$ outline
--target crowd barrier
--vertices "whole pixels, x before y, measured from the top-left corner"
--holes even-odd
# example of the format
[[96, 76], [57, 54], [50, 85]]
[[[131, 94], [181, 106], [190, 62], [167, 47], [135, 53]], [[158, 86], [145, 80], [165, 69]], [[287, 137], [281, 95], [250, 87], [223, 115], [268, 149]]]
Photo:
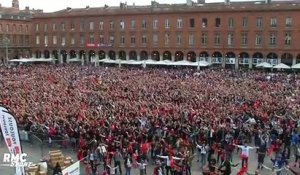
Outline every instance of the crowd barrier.
[[24, 142], [25, 142], [29, 143], [32, 147], [37, 148], [40, 153], [41, 157], [42, 158], [48, 155], [49, 151], [54, 150], [60, 149], [61, 150], [64, 152], [76, 152], [79, 146], [79, 140], [73, 139], [75, 138], [63, 139], [56, 139], [58, 140], [53, 139], [53, 140], [46, 137], [43, 138], [37, 133], [28, 132], [23, 130], [20, 130], [19, 133], [20, 133], [20, 137], [21, 143]]

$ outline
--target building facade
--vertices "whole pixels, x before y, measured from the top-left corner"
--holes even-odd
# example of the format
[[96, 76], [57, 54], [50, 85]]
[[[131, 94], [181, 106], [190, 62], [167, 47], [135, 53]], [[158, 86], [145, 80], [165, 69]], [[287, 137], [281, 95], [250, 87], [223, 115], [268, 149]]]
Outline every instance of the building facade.
[[38, 58], [43, 57], [47, 58], [52, 57], [58, 58], [62, 62], [67, 62], [71, 59], [82, 58], [87, 62], [94, 58], [102, 59], [107, 58], [113, 59], [142, 60], [146, 59], [179, 61], [184, 60], [194, 61], [205, 60], [216, 65], [251, 68], [258, 63], [266, 61], [274, 65], [281, 62], [290, 65], [300, 63], [300, 19], [300, 3], [242, 3], [220, 4], [201, 4], [167, 5], [152, 2], [152, 6], [130, 6], [121, 3], [119, 7], [113, 7], [73, 9], [69, 8], [53, 13], [44, 13], [35, 15], [31, 22], [32, 55]]
[[0, 4], [0, 62], [4, 62], [8, 59], [16, 58], [21, 57], [30, 57], [31, 39], [31, 21], [33, 14], [38, 13], [42, 13], [42, 10], [31, 10], [27, 6], [25, 10], [19, 10], [19, 4], [18, 0], [12, 0], [12, 7], [2, 7]]

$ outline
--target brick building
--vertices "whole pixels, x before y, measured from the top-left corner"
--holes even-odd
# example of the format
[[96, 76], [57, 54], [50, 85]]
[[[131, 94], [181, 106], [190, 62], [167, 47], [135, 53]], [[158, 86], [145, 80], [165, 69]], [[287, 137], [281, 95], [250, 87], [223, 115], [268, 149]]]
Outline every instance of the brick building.
[[229, 66], [238, 68], [242, 66], [251, 68], [260, 62], [265, 61], [275, 65], [280, 62], [290, 65], [300, 63], [300, 20], [296, 20], [300, 17], [300, 3], [292, 3], [269, 2], [255, 2], [231, 3], [227, 0], [223, 3], [207, 4], [201, 1], [194, 3], [188, 0], [186, 4], [178, 4], [170, 5], [154, 2], [149, 6], [131, 6], [122, 3], [119, 7], [107, 7], [93, 8], [89, 7], [78, 9], [67, 8], [53, 13], [36, 14], [32, 21], [32, 52], [34, 57], [56, 57], [62, 62], [66, 62], [70, 59], [77, 58], [83, 58], [87, 62], [96, 57], [100, 58], [141, 60], [151, 58], [155, 60], [163, 60], [167, 59], [172, 61], [185, 60], [195, 61], [200, 60], [206, 60], [216, 65]]
[[31, 31], [31, 19], [33, 14], [38, 13], [42, 13], [42, 10], [31, 10], [27, 6], [25, 10], [19, 10], [19, 4], [18, 0], [12, 0], [12, 7], [2, 7], [0, 4], [0, 62], [6, 60], [7, 55], [9, 59], [17, 57], [23, 57], [30, 56], [31, 36], [30, 37]]

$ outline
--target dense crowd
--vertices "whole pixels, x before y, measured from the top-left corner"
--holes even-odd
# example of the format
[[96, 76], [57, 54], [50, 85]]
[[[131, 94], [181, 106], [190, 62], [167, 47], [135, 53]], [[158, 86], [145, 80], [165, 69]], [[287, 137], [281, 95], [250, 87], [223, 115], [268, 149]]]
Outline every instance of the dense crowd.
[[36, 66], [24, 66], [12, 68], [0, 68], [0, 102], [9, 108], [17, 117], [19, 124], [30, 130], [31, 126], [39, 124], [46, 126], [49, 141], [59, 138], [68, 139], [79, 144], [78, 159], [87, 158], [90, 165], [91, 173], [96, 174], [98, 164], [103, 164], [107, 174], [125, 173], [130, 175], [133, 167], [140, 168], [140, 174], [144, 175], [148, 164], [156, 164], [154, 175], [180, 175], [184, 172], [190, 175], [193, 159], [197, 159], [204, 174], [231, 174], [231, 166], [239, 166], [231, 161], [233, 152], [236, 148], [241, 150], [242, 169], [240, 173], [246, 173], [247, 162], [249, 154], [249, 149], [256, 149], [258, 156], [258, 169], [267, 168], [264, 164], [264, 158], [268, 154], [274, 158], [274, 167], [279, 174], [285, 167], [291, 155], [295, 155], [298, 161], [300, 157], [299, 140], [298, 132], [300, 125], [299, 115], [300, 107], [299, 75], [289, 75], [285, 73], [270, 73], [254, 71], [236, 71], [217, 69], [208, 69], [199, 71], [188, 69], [152, 69], [101, 67], [95, 67], [71, 65], [58, 66], [54, 65], [40, 65]]

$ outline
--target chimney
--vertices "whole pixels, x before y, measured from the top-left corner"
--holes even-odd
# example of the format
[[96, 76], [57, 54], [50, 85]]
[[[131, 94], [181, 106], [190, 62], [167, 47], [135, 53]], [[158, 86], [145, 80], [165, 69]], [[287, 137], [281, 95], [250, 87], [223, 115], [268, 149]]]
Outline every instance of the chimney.
[[124, 3], [120, 2], [120, 9], [124, 9], [124, 5], [125, 7]]
[[205, 4], [205, 0], [198, 0], [197, 3], [200, 4]]
[[226, 0], [224, 1], [225, 5], [230, 5], [230, 0]]
[[267, 4], [271, 4], [271, 0], [265, 0], [266, 5]]
[[17, 0], [12, 0], [12, 7], [15, 8], [19, 9], [19, 1]]
[[186, 5], [188, 6], [192, 6], [193, 4], [192, 0], [187, 0]]
[[155, 1], [151, 1], [151, 7], [156, 8], [158, 7], [159, 3]]

